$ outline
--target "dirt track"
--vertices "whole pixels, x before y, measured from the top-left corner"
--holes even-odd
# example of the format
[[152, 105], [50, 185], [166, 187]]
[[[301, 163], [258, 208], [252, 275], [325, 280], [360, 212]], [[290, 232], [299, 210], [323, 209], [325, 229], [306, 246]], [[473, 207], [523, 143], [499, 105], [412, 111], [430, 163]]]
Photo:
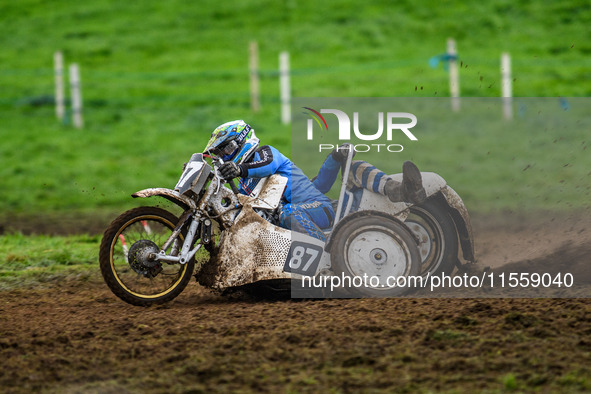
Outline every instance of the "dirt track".
[[[591, 391], [591, 302], [587, 299], [369, 299], [265, 302], [253, 300], [235, 300], [214, 296], [192, 283], [178, 299], [167, 305], [155, 308], [131, 307], [113, 296], [97, 276], [89, 282], [72, 282], [53, 288], [0, 292], [0, 392], [46, 391], [51, 392], [198, 392], [212, 389], [273, 392], [334, 390], [345, 392], [363, 389], [404, 392], [492, 390]], [[478, 226], [478, 246], [482, 264], [498, 267], [508, 263], [527, 265], [550, 264], [551, 250], [572, 250], [569, 260], [578, 267], [588, 264], [589, 249], [585, 223], [566, 226], [541, 227], [535, 223], [510, 227], [489, 223]], [[579, 236], [573, 244], [573, 233]]]
[[0, 293], [0, 359], [0, 385], [5, 392], [28, 392], [40, 389], [57, 392], [181, 392], [206, 389], [231, 390], [300, 391], [333, 388], [339, 391], [352, 391], [367, 388], [401, 391], [430, 390], [498, 390], [515, 385], [557, 390], [591, 389], [591, 305], [588, 300], [393, 299], [335, 300], [285, 302], [235, 301], [211, 296], [192, 286], [173, 303], [159, 308], [141, 308], [128, 306], [111, 295], [100, 282], [82, 285], [71, 284], [60, 289]]

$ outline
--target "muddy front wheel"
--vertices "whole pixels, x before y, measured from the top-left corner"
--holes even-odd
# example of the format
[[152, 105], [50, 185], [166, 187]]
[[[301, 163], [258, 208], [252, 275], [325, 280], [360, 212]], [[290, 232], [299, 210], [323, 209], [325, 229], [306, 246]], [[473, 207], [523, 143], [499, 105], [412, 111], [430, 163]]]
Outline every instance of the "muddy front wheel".
[[[114, 294], [123, 300], [133, 305], [146, 306], [168, 302], [178, 296], [188, 284], [194, 268], [194, 259], [185, 264], [160, 262], [153, 259], [153, 253], [158, 253], [173, 231], [178, 221], [177, 217], [162, 209], [154, 207], [141, 207], [127, 211], [114, 220], [104, 233], [100, 248], [99, 258], [101, 271], [105, 281]], [[175, 242], [178, 247], [183, 240], [182, 234]]]

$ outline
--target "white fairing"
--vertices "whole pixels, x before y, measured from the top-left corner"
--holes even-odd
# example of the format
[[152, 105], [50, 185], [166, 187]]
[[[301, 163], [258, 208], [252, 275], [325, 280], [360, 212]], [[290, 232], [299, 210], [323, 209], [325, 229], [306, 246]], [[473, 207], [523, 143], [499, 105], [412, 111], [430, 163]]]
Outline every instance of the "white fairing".
[[407, 204], [403, 202], [392, 203], [386, 196], [366, 190], [364, 189], [358, 211], [369, 210], [383, 212], [387, 212], [401, 220], [405, 220], [408, 213], [407, 208]]
[[[446, 181], [439, 175], [435, 173], [431, 172], [421, 172], [423, 186], [425, 189], [427, 196], [428, 197], [437, 193], [446, 186]], [[387, 176], [395, 181], [402, 182], [403, 175], [401, 173], [397, 174]]]
[[278, 207], [288, 182], [288, 178], [275, 174], [268, 177], [261, 179], [250, 195], [255, 200], [251, 203], [252, 208], [275, 209]]
[[[406, 219], [409, 205], [403, 202], [391, 202], [386, 196], [364, 189], [358, 210], [373, 210], [382, 212], [386, 212], [402, 220]], [[445, 180], [437, 174], [432, 172], [422, 172], [421, 174], [424, 188], [428, 197], [433, 195], [445, 188], [446, 184]], [[387, 177], [399, 182], [402, 182], [402, 174], [394, 174]]]
[[189, 182], [193, 176], [197, 173], [203, 168], [204, 164], [203, 162], [194, 161], [190, 161], [187, 165], [181, 177], [175, 186], [175, 190], [178, 191], [182, 189], [187, 189], [189, 188], [184, 185]]
[[291, 278], [290, 274], [283, 271], [284, 265], [291, 246], [291, 231], [273, 225], [262, 218], [252, 210], [252, 206], [244, 206], [241, 212], [236, 218], [233, 226], [225, 231], [219, 246], [219, 251], [215, 259], [206, 264], [199, 275], [199, 283], [215, 289], [223, 289], [248, 284], [261, 280]]

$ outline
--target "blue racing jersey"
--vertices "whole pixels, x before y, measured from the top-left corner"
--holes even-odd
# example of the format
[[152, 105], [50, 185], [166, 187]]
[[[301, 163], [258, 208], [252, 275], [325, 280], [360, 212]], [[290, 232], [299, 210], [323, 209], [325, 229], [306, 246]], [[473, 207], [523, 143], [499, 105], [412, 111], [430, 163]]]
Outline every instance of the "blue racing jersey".
[[259, 182], [261, 178], [276, 174], [286, 177], [288, 180], [284, 194], [284, 198], [287, 203], [301, 203], [313, 201], [324, 202], [330, 204], [330, 199], [323, 194], [328, 191], [334, 182], [334, 177], [331, 183], [329, 177], [317, 177], [314, 182], [310, 181], [306, 175], [285, 156], [272, 146], [262, 146], [254, 153], [252, 158], [245, 163], [239, 165], [242, 171], [243, 176], [240, 180], [239, 185], [240, 192], [247, 195], [251, 193]]

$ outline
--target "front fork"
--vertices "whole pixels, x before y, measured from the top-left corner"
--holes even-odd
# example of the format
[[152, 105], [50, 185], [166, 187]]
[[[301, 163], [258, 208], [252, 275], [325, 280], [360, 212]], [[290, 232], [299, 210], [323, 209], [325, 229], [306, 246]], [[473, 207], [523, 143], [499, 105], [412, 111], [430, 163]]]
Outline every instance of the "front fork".
[[[159, 253], [152, 253], [148, 258], [158, 261], [169, 263], [179, 263], [183, 265], [190, 261], [204, 244], [210, 242], [211, 226], [211, 221], [208, 217], [203, 219], [193, 210], [187, 210], [181, 217], [177, 226], [162, 247]], [[182, 230], [188, 222], [190, 222], [185, 238], [179, 253], [179, 236]], [[193, 243], [197, 235], [201, 226], [201, 233], [199, 237], [203, 240], [192, 248]], [[171, 253], [166, 255], [166, 251], [172, 245]]]

